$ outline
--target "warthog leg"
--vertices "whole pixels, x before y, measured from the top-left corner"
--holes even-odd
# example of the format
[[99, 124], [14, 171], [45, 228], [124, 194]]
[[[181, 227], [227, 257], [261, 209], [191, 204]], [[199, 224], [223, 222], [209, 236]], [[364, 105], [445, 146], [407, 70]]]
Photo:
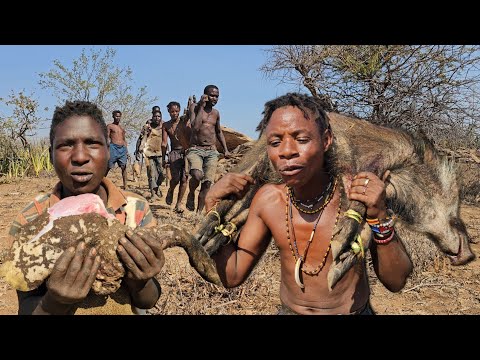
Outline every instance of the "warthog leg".
[[[360, 225], [357, 222], [357, 230], [361, 225], [363, 227], [360, 233], [361, 243], [362, 248], [363, 246], [363, 251], [359, 251], [355, 252], [352, 247], [353, 240], [348, 243], [352, 249], [343, 251], [339, 257], [334, 259], [329, 270], [327, 277], [329, 289], [332, 290], [335, 285], [352, 266], [365, 255], [370, 246], [372, 232], [370, 227], [364, 224]], [[333, 241], [332, 246], [333, 248]]]
[[215, 253], [221, 245], [224, 245], [232, 241], [234, 235], [240, 232], [236, 230], [241, 228], [245, 223], [248, 217], [249, 209], [247, 208], [242, 211], [235, 217], [227, 221], [227, 224], [222, 224], [223, 226], [204, 246], [206, 252], [211, 255]]
[[[169, 224], [164, 224], [156, 227], [153, 231], [155, 231], [155, 235], [163, 240], [163, 247], [164, 249], [176, 246], [182, 247], [186, 251], [190, 263], [201, 276], [207, 281], [219, 286], [223, 286], [219, 276], [217, 272], [215, 263], [199, 242], [195, 238], [193, 235], [181, 227]], [[144, 231], [151, 230], [149, 229], [145, 229]]]

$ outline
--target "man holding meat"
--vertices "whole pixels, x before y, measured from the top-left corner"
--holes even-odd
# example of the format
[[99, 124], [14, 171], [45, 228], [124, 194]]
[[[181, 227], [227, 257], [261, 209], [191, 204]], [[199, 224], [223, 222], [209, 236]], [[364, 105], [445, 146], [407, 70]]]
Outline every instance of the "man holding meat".
[[[17, 234], [21, 226], [26, 224], [66, 197], [89, 193], [98, 195], [103, 201], [108, 212], [132, 229], [136, 227], [154, 227], [156, 223], [147, 201], [142, 197], [134, 193], [121, 190], [105, 177], [110, 155], [108, 145], [107, 127], [101, 111], [95, 104], [84, 101], [67, 101], [63, 107], [56, 107], [50, 129], [51, 160], [60, 181], [50, 194], [37, 196], [17, 217], [11, 227], [9, 234], [12, 238]], [[63, 252], [56, 262], [50, 277], [36, 289], [28, 292], [18, 291], [19, 307], [19, 314], [74, 314], [82, 306], [86, 308], [110, 307], [110, 314], [140, 313], [139, 309], [149, 309], [155, 305], [161, 293], [161, 288], [155, 277], [160, 271], [164, 263], [163, 251], [159, 242], [147, 235], [140, 235], [128, 231], [119, 241], [117, 252], [126, 269], [126, 274], [121, 287], [116, 294], [123, 291], [128, 303], [117, 303], [111, 298], [101, 298], [90, 291], [100, 264], [100, 259], [95, 248], [85, 251], [85, 241], [79, 242], [76, 248], [72, 247]], [[112, 306], [116, 306], [118, 311], [111, 311]]]

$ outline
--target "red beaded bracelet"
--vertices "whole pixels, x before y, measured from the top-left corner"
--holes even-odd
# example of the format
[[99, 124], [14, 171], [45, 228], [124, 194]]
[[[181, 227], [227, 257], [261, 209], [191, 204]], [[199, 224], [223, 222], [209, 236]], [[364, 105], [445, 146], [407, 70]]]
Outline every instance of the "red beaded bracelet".
[[394, 229], [393, 229], [389, 237], [384, 239], [378, 239], [374, 236], [373, 235], [373, 239], [377, 244], [381, 244], [383, 245], [389, 243], [393, 238], [395, 232]]

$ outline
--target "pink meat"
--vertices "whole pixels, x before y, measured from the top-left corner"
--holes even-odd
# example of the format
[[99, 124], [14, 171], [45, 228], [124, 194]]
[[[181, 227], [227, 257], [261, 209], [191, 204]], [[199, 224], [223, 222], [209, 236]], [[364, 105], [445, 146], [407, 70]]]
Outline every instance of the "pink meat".
[[86, 213], [96, 213], [113, 220], [114, 216], [107, 212], [103, 202], [99, 196], [90, 193], [76, 196], [71, 196], [63, 199], [48, 209], [48, 213], [50, 214], [50, 222], [61, 217], [73, 215], [80, 215]]
[[35, 236], [28, 242], [34, 242], [53, 228], [53, 221], [59, 218], [74, 215], [80, 215], [86, 213], [96, 213], [108, 219], [114, 219], [115, 216], [107, 212], [103, 202], [99, 196], [94, 194], [89, 193], [75, 196], [66, 197], [55, 204], [47, 210], [50, 216], [48, 224]]

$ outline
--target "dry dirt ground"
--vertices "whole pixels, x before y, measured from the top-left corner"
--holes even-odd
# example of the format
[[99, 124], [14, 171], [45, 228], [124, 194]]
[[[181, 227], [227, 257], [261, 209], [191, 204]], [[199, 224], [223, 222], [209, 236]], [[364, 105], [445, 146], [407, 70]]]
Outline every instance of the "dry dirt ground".
[[[279, 280], [280, 270], [277, 251], [272, 245], [253, 272], [251, 277], [240, 287], [227, 290], [205, 282], [189, 265], [187, 256], [181, 248], [166, 249], [166, 263], [159, 277], [164, 292], [157, 304], [149, 313], [156, 314], [275, 314], [279, 306]], [[444, 259], [439, 259], [415, 278], [410, 279], [404, 289], [398, 293], [391, 293], [378, 282], [374, 275], [370, 276], [372, 295], [372, 306], [378, 314], [480, 314], [480, 263], [477, 259], [465, 266], [457, 267], [450, 266]], [[36, 194], [49, 191], [57, 181], [55, 176], [39, 178], [30, 178], [0, 184], [0, 251], [4, 249], [9, 226], [15, 216]], [[198, 217], [187, 210], [181, 215], [172, 212], [163, 197], [150, 205], [159, 222], [171, 221], [193, 228], [198, 222]], [[17, 313], [18, 307], [15, 291], [0, 279], [0, 315]], [[472, 237], [478, 240], [480, 236], [480, 207], [464, 204], [462, 208], [462, 216]], [[129, 172], [129, 187], [148, 197], [145, 173], [141, 182], [134, 183]], [[121, 184], [119, 168], [108, 174], [117, 185]], [[471, 244], [476, 257], [480, 256], [480, 244]], [[162, 185], [162, 190], [165, 197], [167, 188]]]

